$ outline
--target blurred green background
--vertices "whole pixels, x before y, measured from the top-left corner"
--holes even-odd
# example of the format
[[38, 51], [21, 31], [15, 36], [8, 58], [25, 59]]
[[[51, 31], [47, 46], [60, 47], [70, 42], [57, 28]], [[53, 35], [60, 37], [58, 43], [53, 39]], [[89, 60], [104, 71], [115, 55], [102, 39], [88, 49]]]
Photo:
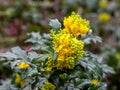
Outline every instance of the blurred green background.
[[[103, 42], [104, 43], [99, 43], [94, 45], [94, 47], [91, 43], [88, 48], [92, 53], [98, 54], [104, 58], [104, 62], [108, 64], [109, 66], [113, 67], [116, 72], [116, 74], [112, 75], [108, 75], [108, 90], [119, 90], [120, 86], [120, 0], [0, 0], [0, 52], [4, 52], [8, 51], [12, 47], [13, 47], [17, 45], [21, 46], [24, 49], [29, 49], [30, 45], [23, 42], [28, 38], [26, 34], [32, 32], [49, 33], [50, 29], [49, 24], [49, 19], [57, 18], [62, 24], [62, 20], [66, 17], [71, 14], [72, 10], [78, 13], [84, 18], [88, 19], [90, 21], [91, 25], [92, 33], [101, 37]], [[1, 80], [5, 79], [10, 76], [10, 74], [9, 70], [6, 66], [1, 63], [0, 66], [0, 78]]]

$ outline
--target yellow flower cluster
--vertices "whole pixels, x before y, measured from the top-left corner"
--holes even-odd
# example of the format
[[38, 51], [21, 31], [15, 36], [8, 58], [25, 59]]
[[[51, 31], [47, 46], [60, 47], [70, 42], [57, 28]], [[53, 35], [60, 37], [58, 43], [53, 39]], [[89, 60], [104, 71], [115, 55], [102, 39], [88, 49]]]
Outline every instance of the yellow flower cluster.
[[22, 87], [24, 87], [26, 82], [26, 79], [24, 79], [22, 80], [20, 75], [17, 73], [16, 74], [15, 82], [21, 86]]
[[53, 61], [51, 57], [48, 57], [48, 59], [46, 63], [45, 62], [46, 68], [45, 66], [45, 71], [51, 71], [53, 67]]
[[77, 37], [78, 35], [85, 34], [89, 31], [90, 28], [89, 23], [87, 20], [81, 18], [80, 15], [73, 13], [68, 18], [64, 18], [64, 21], [63, 21], [65, 28], [58, 31], [59, 32], [51, 31], [51, 37], [53, 45], [55, 49], [55, 53], [58, 54], [58, 55], [55, 61], [52, 61], [52, 58], [48, 58], [48, 60], [45, 65], [46, 66], [45, 69], [47, 71], [51, 71], [52, 68], [62, 69], [65, 68], [69, 69], [73, 69], [76, 61], [77, 60], [81, 58], [83, 56], [84, 52], [83, 47], [84, 49], [84, 44], [82, 40], [78, 40]]
[[105, 22], [109, 22], [111, 18], [110, 14], [106, 13], [101, 13], [98, 15], [98, 19], [101, 21]]
[[96, 85], [100, 84], [99, 83], [98, 79], [92, 79], [91, 82], [92, 84]]
[[5, 11], [5, 14], [9, 16], [10, 15], [13, 13], [13, 9], [9, 8]]
[[43, 90], [55, 90], [56, 87], [51, 83], [49, 82], [45, 82], [42, 88], [40, 89]]
[[58, 76], [62, 79], [65, 79], [67, 76], [67, 74], [65, 73], [61, 74]]
[[101, 8], [105, 8], [109, 5], [108, 0], [99, 0], [99, 7]]
[[83, 52], [84, 43], [80, 40], [78, 40], [70, 34], [66, 34], [64, 30], [61, 30], [60, 32], [56, 34], [54, 33], [52, 33], [53, 45], [55, 47], [55, 51], [58, 55], [57, 59], [55, 63], [55, 67], [59, 68], [57, 69], [67, 68], [72, 69], [74, 66], [75, 61], [83, 56], [84, 50]]
[[18, 68], [23, 69], [27, 69], [31, 66], [30, 65], [24, 62], [22, 62], [18, 65], [17, 66]]
[[120, 53], [116, 53], [115, 55], [116, 59], [120, 60]]
[[86, 20], [81, 18], [80, 15], [73, 13], [72, 14], [72, 15], [67, 18], [65, 17], [63, 22], [65, 27], [65, 29], [63, 29], [67, 32], [65, 33], [74, 34], [72, 35], [76, 36], [83, 34], [86, 34], [89, 30], [90, 28], [89, 21]]

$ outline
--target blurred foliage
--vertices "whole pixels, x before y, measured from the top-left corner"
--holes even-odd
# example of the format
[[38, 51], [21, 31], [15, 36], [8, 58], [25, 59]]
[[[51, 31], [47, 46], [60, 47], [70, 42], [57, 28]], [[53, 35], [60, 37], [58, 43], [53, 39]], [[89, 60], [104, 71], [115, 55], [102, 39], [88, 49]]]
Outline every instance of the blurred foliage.
[[[11, 46], [19, 45], [28, 50], [29, 46], [25, 47], [28, 44], [24, 44], [23, 40], [24, 41], [25, 41], [27, 37], [26, 33], [34, 31], [43, 33], [45, 32], [49, 33], [49, 31], [48, 22], [54, 18], [57, 18], [62, 22], [64, 16], [69, 15], [70, 15], [71, 11], [73, 11], [78, 12], [81, 16], [90, 20], [92, 32], [95, 34], [95, 35], [92, 36], [88, 35], [89, 36], [82, 36], [82, 39], [83, 37], [85, 43], [88, 44], [88, 49], [94, 53], [98, 53], [99, 54], [104, 58], [104, 62], [113, 67], [116, 71], [116, 75], [113, 75], [113, 77], [108, 75], [110, 85], [109, 86], [111, 90], [119, 90], [120, 86], [120, 76], [119, 78], [120, 72], [120, 60], [119, 56], [120, 50], [120, 0], [0, 0], [0, 52], [4, 52], [8, 50]], [[102, 40], [98, 37], [94, 40], [96, 34], [102, 38], [103, 44], [100, 43]], [[36, 46], [35, 47], [37, 48], [41, 48], [37, 45], [41, 42], [36, 42], [38, 41], [34, 42]], [[90, 41], [95, 42], [99, 42], [98, 44], [94, 45], [90, 43]], [[7, 67], [3, 65], [0, 66], [1, 70], [2, 70]], [[6, 75], [1, 75], [1, 77], [6, 76], [7, 71], [6, 73], [1, 73]], [[40, 38], [43, 40], [44, 37]], [[102, 48], [99, 47], [103, 46], [102, 47]]]

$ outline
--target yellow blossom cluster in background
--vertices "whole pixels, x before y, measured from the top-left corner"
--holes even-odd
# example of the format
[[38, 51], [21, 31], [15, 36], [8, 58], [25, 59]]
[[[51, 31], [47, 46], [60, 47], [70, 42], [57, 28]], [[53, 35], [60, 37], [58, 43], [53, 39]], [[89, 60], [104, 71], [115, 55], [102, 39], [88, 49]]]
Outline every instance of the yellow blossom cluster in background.
[[98, 15], [98, 19], [101, 21], [105, 22], [109, 22], [111, 18], [111, 15], [107, 13], [101, 13]]
[[115, 55], [116, 59], [120, 60], [120, 53], [116, 53]]
[[13, 9], [9, 8], [5, 11], [5, 14], [9, 16], [10, 15], [13, 13]]
[[99, 7], [102, 8], [106, 8], [109, 4], [108, 0], [99, 0]]
[[24, 62], [22, 62], [18, 65], [16, 66], [21, 69], [26, 69], [30, 67], [30, 65]]
[[55, 90], [56, 86], [55, 88], [55, 84], [54, 86], [53, 84], [49, 82], [45, 82], [42, 88], [40, 89], [43, 90]]
[[65, 27], [65, 29], [63, 29], [67, 32], [65, 33], [74, 34], [72, 35], [76, 36], [83, 34], [86, 34], [90, 28], [89, 21], [86, 20], [81, 18], [80, 15], [73, 13], [72, 14], [72, 15], [66, 18], [67, 17], [65, 17], [63, 22]]

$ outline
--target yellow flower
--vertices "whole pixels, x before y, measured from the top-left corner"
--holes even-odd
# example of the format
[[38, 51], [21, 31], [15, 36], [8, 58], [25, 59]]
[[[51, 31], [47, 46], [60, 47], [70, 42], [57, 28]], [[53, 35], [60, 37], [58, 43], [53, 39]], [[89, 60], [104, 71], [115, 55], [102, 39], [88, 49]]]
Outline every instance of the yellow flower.
[[110, 14], [106, 13], [101, 13], [98, 15], [98, 19], [101, 21], [105, 22], [109, 22], [111, 18]]
[[[59, 54], [58, 55], [56, 59], [53, 63], [54, 64], [52, 64], [54, 68], [61, 69], [65, 68], [72, 69], [73, 69], [76, 61], [77, 60], [81, 58], [82, 58], [83, 54], [84, 54], [84, 50], [83, 49], [84, 45], [83, 41], [79, 40], [76, 38], [77, 36], [82, 34], [86, 34], [90, 28], [89, 21], [86, 20], [81, 18], [80, 15], [76, 14], [73, 11], [72, 15], [66, 18], [65, 17], [63, 22], [65, 27], [63, 30], [59, 30], [58, 32], [52, 31], [51, 32], [51, 39], [53, 40], [52, 42], [55, 49], [55, 53]], [[49, 69], [51, 67], [48, 67], [48, 71]]]
[[71, 35], [77, 36], [82, 34], [86, 34], [90, 28], [89, 21], [86, 20], [81, 18], [80, 15], [76, 14], [73, 12], [71, 16], [67, 17], [68, 18], [65, 17], [63, 22], [65, 27], [65, 29], [64, 29], [66, 33], [73, 34]]
[[57, 59], [55, 63], [55, 65], [58, 69], [67, 68], [72, 69], [74, 66], [74, 64], [76, 60], [81, 58], [83, 56], [84, 50], [83, 52], [84, 43], [80, 40], [78, 40], [70, 34], [66, 34], [64, 30], [61, 30], [60, 32], [56, 34], [54, 33], [52, 33], [51, 38], [53, 39], [52, 43], [53, 41], [53, 46], [55, 47], [55, 51], [58, 55]]
[[67, 74], [65, 73], [61, 74], [58, 76], [62, 79], [65, 79], [67, 76]]
[[20, 83], [21, 79], [21, 77], [17, 72], [16, 75], [15, 81], [16, 83]]
[[26, 79], [20, 81], [20, 86], [23, 87], [24, 87], [26, 83]]
[[13, 9], [9, 8], [5, 11], [5, 14], [9, 16], [10, 15], [13, 13]]
[[120, 53], [116, 53], [115, 56], [116, 58], [120, 60]]
[[105, 8], [109, 5], [108, 0], [99, 0], [99, 7], [101, 8]]
[[21, 80], [21, 76], [17, 73], [16, 74], [15, 82], [21, 86], [22, 87], [24, 87], [26, 82], [26, 79]]
[[30, 65], [24, 62], [22, 62], [18, 65], [17, 66], [18, 68], [23, 69], [27, 69], [31, 66]]
[[46, 63], [45, 62], [46, 68], [45, 66], [45, 71], [52, 71], [53, 66], [53, 62], [52, 57], [48, 57], [48, 59]]
[[52, 71], [52, 66], [50, 67], [45, 67], [45, 71]]
[[53, 84], [49, 82], [45, 82], [42, 88], [40, 89], [43, 90], [55, 90], [56, 86], [55, 88], [55, 84], [54, 86]]
[[48, 57], [48, 59], [46, 63], [45, 64], [45, 71], [52, 71], [53, 65], [54, 67], [52, 57]]
[[96, 85], [100, 84], [99, 83], [98, 79], [92, 79], [91, 82], [92, 84]]

